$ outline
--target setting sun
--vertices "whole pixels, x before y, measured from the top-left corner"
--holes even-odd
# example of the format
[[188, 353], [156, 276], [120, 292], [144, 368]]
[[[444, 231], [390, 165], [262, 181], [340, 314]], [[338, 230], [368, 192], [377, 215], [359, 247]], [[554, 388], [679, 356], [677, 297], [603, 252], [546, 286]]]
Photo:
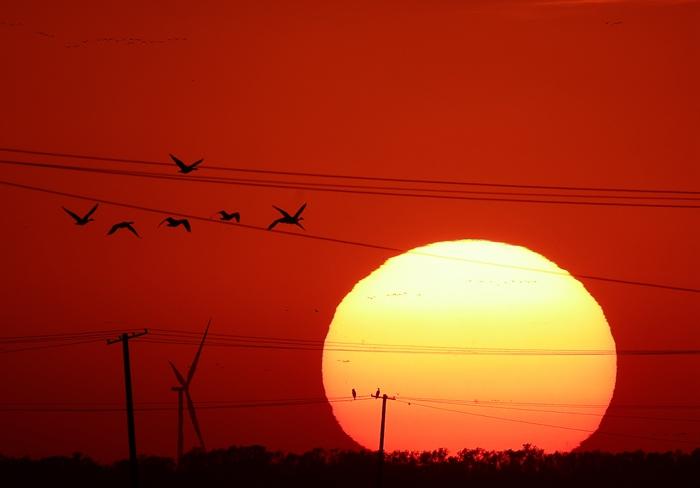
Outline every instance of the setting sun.
[[570, 451], [597, 429], [611, 399], [616, 381], [616, 346], [601, 307], [578, 280], [541, 255], [522, 247], [487, 241], [467, 240], [431, 244], [387, 260], [382, 266], [358, 282], [338, 306], [327, 336], [323, 357], [323, 380], [327, 398], [347, 396], [356, 388], [358, 401], [332, 403], [334, 415], [346, 433], [366, 448], [377, 448], [381, 402], [368, 397], [378, 389], [396, 399], [387, 405], [387, 450], [427, 450], [447, 447], [452, 453], [463, 448], [511, 449], [530, 443], [549, 451]]

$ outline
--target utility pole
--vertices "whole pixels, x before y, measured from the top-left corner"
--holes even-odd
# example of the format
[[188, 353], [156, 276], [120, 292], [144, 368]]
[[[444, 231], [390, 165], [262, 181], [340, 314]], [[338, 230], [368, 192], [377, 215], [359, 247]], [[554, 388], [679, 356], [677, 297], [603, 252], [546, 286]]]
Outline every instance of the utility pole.
[[125, 333], [114, 339], [107, 340], [107, 344], [110, 345], [121, 342], [123, 347], [124, 382], [125, 386], [128, 438], [129, 445], [130, 473], [132, 488], [138, 488], [138, 471], [136, 447], [134, 417], [131, 372], [129, 348], [128, 343], [130, 339], [136, 338], [147, 334], [149, 330], [145, 329], [141, 332]]
[[395, 397], [390, 397], [389, 398], [387, 394], [383, 394], [382, 399], [382, 410], [381, 414], [380, 435], [379, 443], [378, 460], [377, 485], [377, 488], [381, 488], [383, 481], [384, 451], [385, 422], [386, 416], [386, 404], [388, 399], [395, 400]]

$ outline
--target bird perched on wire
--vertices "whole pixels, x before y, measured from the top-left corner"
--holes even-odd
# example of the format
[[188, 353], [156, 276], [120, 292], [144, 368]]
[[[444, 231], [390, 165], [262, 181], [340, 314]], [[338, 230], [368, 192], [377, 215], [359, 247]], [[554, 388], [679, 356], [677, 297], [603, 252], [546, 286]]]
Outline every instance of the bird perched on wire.
[[172, 154], [170, 154], [171, 159], [173, 160], [178, 167], [180, 173], [187, 174], [198, 169], [198, 166], [203, 162], [203, 158], [196, 161], [188, 165]]
[[276, 210], [282, 214], [282, 217], [274, 221], [268, 226], [268, 230], [272, 230], [276, 225], [281, 223], [288, 224], [296, 225], [304, 230], [305, 230], [300, 222], [304, 218], [300, 216], [308, 204], [304, 203], [297, 211], [293, 216], [288, 213], [284, 210], [278, 207], [273, 205]]
[[189, 220], [185, 218], [180, 219], [176, 219], [172, 217], [167, 217], [159, 224], [159, 228], [164, 222], [169, 227], [177, 227], [181, 225], [185, 228], [187, 232], [191, 232], [191, 226]]
[[357, 395], [356, 391], [353, 387], [352, 391], [352, 395], [354, 401], [355, 400]]
[[240, 221], [240, 214], [239, 212], [235, 212], [229, 213], [224, 210], [218, 211], [218, 215], [220, 215], [220, 220], [223, 221], [229, 221], [234, 220], [239, 223]]
[[73, 212], [65, 207], [61, 207], [66, 213], [74, 219], [76, 225], [82, 226], [87, 224], [95, 219], [91, 218], [91, 217], [98, 208], [99, 204], [95, 204], [89, 212], [88, 212], [82, 217]]
[[134, 222], [132, 221], [124, 221], [115, 224], [111, 227], [107, 234], [107, 235], [111, 235], [121, 229], [126, 229], [128, 230], [137, 237], [140, 238], [142, 237], [138, 233], [133, 226]]
[[377, 388], [375, 395], [374, 394], [375, 399], [378, 399], [380, 395], [380, 388]]

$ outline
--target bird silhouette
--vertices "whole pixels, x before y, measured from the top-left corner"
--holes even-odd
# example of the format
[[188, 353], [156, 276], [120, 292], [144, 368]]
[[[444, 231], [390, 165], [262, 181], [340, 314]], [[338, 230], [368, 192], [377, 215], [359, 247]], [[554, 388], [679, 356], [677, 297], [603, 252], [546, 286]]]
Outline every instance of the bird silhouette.
[[274, 208], [284, 216], [274, 221], [268, 226], [268, 230], [272, 230], [276, 225], [282, 223], [287, 224], [291, 224], [296, 225], [304, 230], [305, 230], [300, 222], [304, 218], [300, 216], [308, 204], [304, 203], [297, 211], [293, 216], [292, 216], [284, 210], [278, 207], [273, 205], [273, 209]]
[[198, 169], [198, 166], [202, 163], [204, 159], [200, 159], [194, 162], [189, 165], [186, 164], [182, 161], [172, 154], [169, 155], [178, 167], [180, 173], [187, 174]]
[[235, 212], [229, 213], [224, 210], [222, 210], [217, 213], [220, 215], [220, 220], [225, 221], [236, 220], [236, 222], [240, 222], [240, 214], [239, 212]]
[[191, 232], [191, 226], [188, 219], [185, 218], [181, 219], [176, 219], [172, 217], [167, 217], [159, 224], [159, 228], [164, 222], [169, 227], [177, 227], [181, 225], [185, 228], [187, 232]]
[[134, 222], [132, 221], [123, 221], [113, 225], [108, 232], [107, 235], [111, 235], [121, 229], [126, 229], [128, 230], [137, 237], [140, 238], [142, 237], [138, 233], [133, 226]]
[[378, 387], [377, 390], [374, 396], [378, 399], [380, 395], [380, 390]]
[[76, 225], [82, 226], [95, 220], [91, 217], [98, 207], [99, 204], [95, 204], [93, 208], [82, 217], [73, 212], [65, 207], [61, 207], [66, 213], [74, 219]]
[[356, 391], [353, 387], [352, 391], [352, 395], [354, 401], [356, 398]]

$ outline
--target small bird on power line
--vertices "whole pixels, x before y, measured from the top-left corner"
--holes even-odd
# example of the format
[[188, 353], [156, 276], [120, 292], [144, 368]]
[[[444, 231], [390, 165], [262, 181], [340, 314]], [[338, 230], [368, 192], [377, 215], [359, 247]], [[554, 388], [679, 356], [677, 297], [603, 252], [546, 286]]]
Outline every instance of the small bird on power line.
[[138, 233], [133, 226], [134, 221], [125, 221], [114, 224], [107, 233], [107, 235], [111, 235], [121, 229], [126, 229], [128, 230], [137, 237], [140, 238], [142, 237]]
[[380, 390], [378, 387], [377, 390], [374, 396], [375, 396], [376, 399], [378, 399], [380, 395]]
[[189, 165], [186, 164], [182, 161], [172, 154], [169, 155], [178, 167], [180, 173], [187, 174], [198, 169], [198, 166], [203, 162], [203, 158], [198, 160], [194, 162]]
[[167, 217], [159, 224], [159, 228], [164, 222], [169, 227], [177, 227], [181, 225], [185, 228], [187, 232], [191, 232], [191, 226], [189, 220], [185, 218], [181, 219], [176, 219], [172, 217]]
[[239, 224], [240, 220], [240, 214], [239, 212], [235, 212], [229, 213], [224, 210], [218, 211], [218, 215], [220, 215], [220, 220], [225, 221], [236, 220]]
[[354, 401], [356, 398], [356, 391], [353, 387], [352, 391], [352, 395]]
[[73, 212], [65, 207], [61, 207], [66, 213], [74, 219], [76, 225], [82, 226], [87, 224], [95, 219], [91, 218], [91, 217], [98, 207], [99, 204], [95, 204], [93, 208], [82, 217]]
[[278, 207], [273, 205], [273, 209], [274, 208], [284, 216], [274, 221], [268, 226], [268, 230], [272, 230], [276, 225], [282, 223], [287, 224], [291, 224], [296, 225], [304, 230], [305, 230], [300, 222], [304, 218], [300, 216], [308, 204], [304, 203], [297, 211], [293, 216], [292, 216], [284, 210]]

